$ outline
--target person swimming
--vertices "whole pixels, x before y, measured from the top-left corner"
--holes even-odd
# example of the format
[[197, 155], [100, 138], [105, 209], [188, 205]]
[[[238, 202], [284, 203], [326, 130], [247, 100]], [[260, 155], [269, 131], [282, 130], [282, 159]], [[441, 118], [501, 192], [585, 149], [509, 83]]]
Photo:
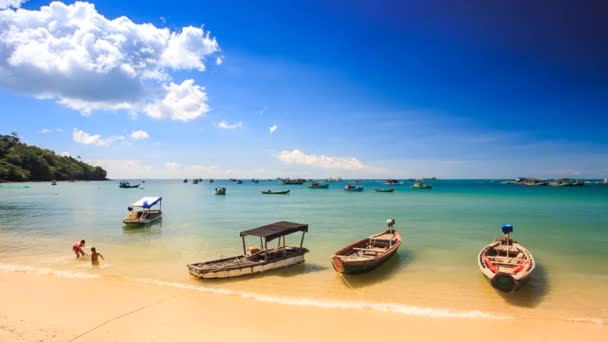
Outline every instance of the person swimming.
[[72, 247], [73, 252], [75, 253], [77, 258], [87, 255], [83, 250], [83, 249], [85, 246], [85, 240], [81, 240], [80, 242], [76, 242]]
[[91, 250], [91, 257], [92, 265], [99, 265], [99, 259], [97, 258], [101, 257], [104, 261], [106, 259], [101, 254], [97, 252], [95, 247], [92, 247]]

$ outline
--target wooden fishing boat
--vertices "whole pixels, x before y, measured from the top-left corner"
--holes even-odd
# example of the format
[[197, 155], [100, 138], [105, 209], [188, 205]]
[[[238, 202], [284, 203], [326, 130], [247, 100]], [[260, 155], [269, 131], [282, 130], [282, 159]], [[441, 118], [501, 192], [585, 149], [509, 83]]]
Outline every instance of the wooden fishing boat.
[[502, 231], [504, 236], [485, 246], [480, 252], [477, 259], [478, 265], [482, 273], [490, 282], [493, 287], [503, 292], [512, 292], [516, 290], [524, 284], [530, 276], [536, 267], [536, 263], [531, 253], [524, 247], [516, 241], [511, 239], [509, 234], [513, 232], [513, 225], [502, 225]]
[[236, 180], [236, 184], [242, 184], [242, 180]]
[[[283, 221], [252, 229], [240, 232], [243, 248], [243, 255], [187, 265], [189, 271], [192, 276], [203, 279], [224, 278], [228, 278], [264, 272], [297, 264], [305, 261], [304, 256], [309, 250], [303, 247], [305, 233], [308, 232], [308, 225], [298, 223]], [[286, 246], [285, 240], [285, 236], [297, 232], [302, 232], [302, 235], [299, 247]], [[260, 238], [260, 248], [252, 247], [246, 248], [245, 236], [255, 236]], [[276, 248], [269, 247], [268, 243], [278, 238], [278, 243]]]
[[[127, 218], [123, 220], [123, 223], [129, 225], [138, 225], [149, 224], [158, 221], [162, 219], [162, 197], [143, 197], [129, 206], [128, 208], [129, 214]], [[151, 210], [157, 204], [159, 204], [159, 210]], [[137, 207], [141, 210], [136, 210]]]
[[302, 184], [307, 180], [303, 179], [291, 179], [287, 178], [285, 179], [281, 179], [281, 183], [284, 185], [300, 185]]
[[184, 179], [183, 182], [184, 183], [188, 183], [188, 179]]
[[387, 219], [388, 229], [353, 243], [341, 249], [333, 254], [330, 259], [335, 270], [344, 274], [358, 274], [367, 272], [377, 267], [383, 263], [396, 253], [401, 243], [401, 236], [393, 227], [395, 223], [394, 219]]
[[198, 184], [199, 182], [199, 180], [197, 179], [193, 179], [192, 184]]
[[265, 191], [261, 191], [262, 194], [275, 194], [282, 195], [289, 194], [290, 190], [277, 191], [273, 191], [269, 189]]
[[128, 181], [121, 181], [119, 184], [119, 188], [139, 188], [140, 184], [131, 185]]
[[224, 187], [218, 187], [220, 188], [215, 188], [215, 194], [218, 195], [226, 195], [226, 188]]
[[344, 188], [344, 191], [351, 192], [361, 192], [365, 189], [364, 188], [363, 186], [356, 186], [352, 184], [348, 183]]
[[431, 184], [427, 184], [423, 183], [420, 181], [416, 181], [411, 187], [415, 189], [432, 189], [432, 185]]
[[307, 188], [314, 189], [328, 189], [329, 185], [328, 183], [322, 184], [317, 182], [313, 182], [307, 186], [309, 187]]
[[393, 179], [389, 179], [384, 182], [385, 185], [395, 185], [399, 184], [399, 181]]
[[384, 189], [380, 188], [376, 188], [375, 191], [378, 192], [383, 192], [388, 193], [393, 192], [396, 190], [393, 188]]

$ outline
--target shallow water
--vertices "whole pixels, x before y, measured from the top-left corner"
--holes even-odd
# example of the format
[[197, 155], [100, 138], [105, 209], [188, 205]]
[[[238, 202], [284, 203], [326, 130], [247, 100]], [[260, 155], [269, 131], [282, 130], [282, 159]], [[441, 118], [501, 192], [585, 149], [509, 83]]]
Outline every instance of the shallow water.
[[[142, 189], [118, 189], [118, 182], [59, 182], [56, 187], [46, 183], [26, 183], [30, 188], [0, 187], [0, 271], [15, 271], [79, 277], [99, 276], [151, 282], [166, 286], [187, 286], [254, 296], [259, 300], [274, 301], [295, 305], [358, 307], [440, 316], [447, 310], [459, 318], [477, 314], [505, 317], [538, 317], [552, 319], [582, 320], [603, 324], [608, 318], [608, 185], [594, 184], [579, 188], [526, 187], [483, 180], [436, 180], [432, 190], [413, 190], [407, 182], [392, 193], [373, 193], [374, 187], [388, 187], [377, 181], [365, 181], [363, 193], [347, 193], [342, 190], [344, 183], [331, 183], [330, 189], [307, 189], [305, 185], [282, 186], [275, 181], [245, 182], [239, 185], [227, 181], [205, 182], [196, 185], [176, 180], [147, 180]], [[199, 281], [189, 277], [185, 264], [241, 253], [239, 231], [280, 220], [290, 220], [311, 225], [304, 244], [310, 249], [306, 263], [259, 276], [223, 281]], [[515, 224], [514, 236], [534, 254], [539, 266], [529, 283], [517, 293], [508, 295], [498, 293], [484, 280], [476, 265], [476, 255], [484, 245], [499, 235], [502, 222]], [[396, 218], [396, 226], [405, 240], [398, 254], [377, 270], [365, 275], [342, 277], [331, 268], [329, 256], [342, 246], [383, 229], [387, 218]], [[144, 228], [125, 228], [122, 223], [128, 205], [142, 196], [163, 195], [163, 222]], [[92, 268], [89, 260], [75, 260], [70, 245], [83, 238], [107, 258], [100, 268]], [[260, 190], [291, 189], [291, 195], [261, 195]], [[215, 196], [213, 188], [227, 186], [227, 196]], [[300, 235], [287, 238], [298, 245]], [[250, 244], [255, 246], [259, 242], [252, 237]]]

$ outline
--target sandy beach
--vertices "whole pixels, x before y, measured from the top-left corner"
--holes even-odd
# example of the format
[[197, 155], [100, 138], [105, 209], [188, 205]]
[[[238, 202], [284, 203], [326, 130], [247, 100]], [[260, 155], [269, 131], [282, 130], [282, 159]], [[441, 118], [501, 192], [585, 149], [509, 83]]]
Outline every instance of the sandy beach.
[[216, 341], [280, 341], [340, 340], [367, 341], [390, 337], [397, 330], [400, 336], [417, 341], [438, 340], [448, 338], [452, 341], [486, 341], [490, 336], [499, 337], [503, 332], [511, 339], [516, 333], [518, 341], [570, 341], [574, 339], [588, 341], [604, 341], [608, 333], [607, 326], [592, 323], [526, 319], [443, 318], [424, 317], [362, 309], [323, 308], [262, 302], [234, 295], [219, 294], [106, 278], [81, 279], [65, 278], [54, 275], [29, 274], [20, 272], [0, 271], [0, 341], [173, 341], [201, 340]]

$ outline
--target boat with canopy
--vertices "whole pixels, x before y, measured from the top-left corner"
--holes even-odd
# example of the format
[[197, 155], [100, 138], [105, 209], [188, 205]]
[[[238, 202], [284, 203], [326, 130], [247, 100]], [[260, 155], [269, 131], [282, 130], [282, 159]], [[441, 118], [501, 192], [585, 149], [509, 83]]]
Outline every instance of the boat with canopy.
[[513, 231], [513, 226], [509, 224], [504, 224], [501, 229], [504, 236], [485, 246], [480, 252], [477, 259], [478, 265], [482, 273], [490, 282], [493, 287], [503, 292], [513, 292], [523, 285], [530, 276], [536, 267], [536, 263], [531, 253], [524, 247], [516, 241], [511, 239], [510, 235]]
[[218, 187], [220, 188], [215, 188], [215, 194], [218, 195], [226, 195], [226, 188], [224, 187]]
[[[140, 225], [149, 224], [158, 221], [162, 219], [162, 197], [143, 197], [130, 205], [128, 208], [129, 214], [127, 218], [123, 220], [123, 223], [129, 225]], [[158, 204], [160, 209], [151, 209]]]
[[334, 269], [340, 273], [347, 274], [361, 274], [372, 270], [383, 263], [396, 253], [401, 244], [401, 236], [393, 227], [395, 223], [395, 219], [387, 219], [388, 229], [353, 243], [339, 250], [332, 255], [330, 260]]
[[[304, 256], [309, 250], [303, 247], [304, 238], [308, 230], [308, 224], [304, 224], [285, 221], [280, 221], [271, 224], [240, 232], [240, 236], [242, 240], [243, 251], [243, 255], [187, 265], [190, 274], [195, 277], [203, 279], [224, 278], [230, 278], [264, 272], [297, 264], [305, 261]], [[302, 232], [299, 247], [287, 246], [285, 240], [285, 236], [296, 232]], [[246, 242], [245, 237], [252, 236], [259, 237], [260, 241], [260, 247], [246, 247]], [[278, 240], [276, 248], [268, 247], [268, 243], [274, 240]]]

